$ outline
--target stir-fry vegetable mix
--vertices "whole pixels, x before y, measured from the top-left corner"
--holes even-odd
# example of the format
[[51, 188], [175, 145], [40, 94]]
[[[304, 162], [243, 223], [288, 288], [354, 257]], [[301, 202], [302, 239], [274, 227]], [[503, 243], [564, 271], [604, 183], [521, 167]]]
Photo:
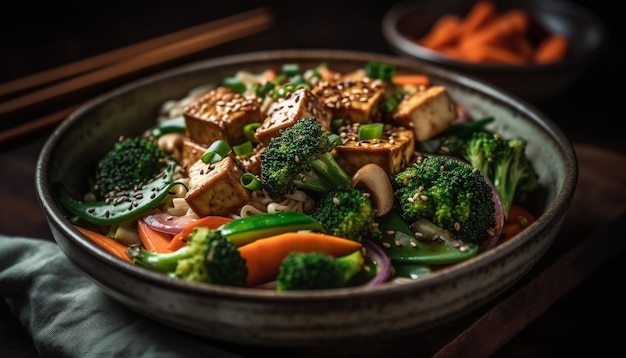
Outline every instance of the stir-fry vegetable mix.
[[494, 118], [471, 118], [452, 98], [445, 87], [431, 84], [426, 75], [396, 73], [395, 66], [371, 61], [362, 68], [342, 74], [323, 64], [311, 69], [301, 69], [298, 64], [285, 64], [280, 71], [270, 70], [257, 74], [241, 71], [213, 86], [194, 91], [194, 96], [164, 105], [164, 114], [141, 136], [120, 139], [100, 162], [89, 181], [90, 189], [81, 200], [71, 197], [60, 183], [56, 194], [80, 232], [121, 259], [182, 280], [283, 291], [336, 288], [356, 285], [371, 286], [400, 279], [417, 279], [447, 265], [466, 260], [517, 234], [535, 220], [528, 202], [540, 188], [538, 178], [525, 151], [524, 138], [505, 138], [487, 128]]

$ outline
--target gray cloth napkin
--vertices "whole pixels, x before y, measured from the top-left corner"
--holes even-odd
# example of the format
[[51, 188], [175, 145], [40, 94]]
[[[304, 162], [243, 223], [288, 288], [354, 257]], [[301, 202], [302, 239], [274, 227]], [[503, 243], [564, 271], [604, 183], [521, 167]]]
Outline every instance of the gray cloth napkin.
[[44, 357], [197, 357], [240, 357], [213, 344], [208, 340], [179, 331], [150, 320], [124, 307], [106, 295], [75, 266], [66, 257], [55, 243], [39, 239], [0, 235], [0, 293], [14, 314], [27, 329], [39, 354]]

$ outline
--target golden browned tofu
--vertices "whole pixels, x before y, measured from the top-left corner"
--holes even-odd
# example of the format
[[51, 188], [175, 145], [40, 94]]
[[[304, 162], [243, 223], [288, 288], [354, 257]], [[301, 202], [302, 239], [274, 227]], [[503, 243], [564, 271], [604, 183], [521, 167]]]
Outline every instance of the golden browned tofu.
[[396, 111], [393, 115], [393, 122], [397, 125], [412, 128], [415, 134], [415, 139], [419, 141], [423, 141], [431, 138], [437, 135], [449, 127], [457, 118], [457, 113], [455, 105], [445, 87], [441, 86], [433, 86], [422, 91], [418, 91], [405, 98], [400, 102]]
[[349, 175], [353, 175], [359, 168], [368, 163], [373, 163], [377, 164], [381, 167], [389, 174], [395, 174], [399, 172], [411, 162], [414, 151], [415, 142], [413, 131], [409, 129], [394, 127], [390, 125], [385, 125], [382, 137], [375, 139], [358, 141], [358, 126], [361, 124], [354, 124], [350, 126], [342, 127], [340, 134], [342, 141], [342, 145], [337, 146], [335, 150], [336, 159], [339, 164]]
[[366, 123], [379, 120], [381, 112], [380, 108], [384, 100], [387, 87], [384, 82], [364, 77], [360, 79], [355, 79], [352, 77], [346, 77], [339, 80], [330, 82], [326, 81], [320, 81], [312, 90], [313, 93], [320, 97], [325, 106], [331, 110], [334, 118], [340, 118], [349, 123]]
[[258, 176], [261, 172], [261, 154], [266, 147], [258, 144], [254, 149], [254, 153], [248, 157], [242, 158], [238, 157], [236, 158], [239, 163], [244, 170]]
[[256, 130], [255, 135], [256, 139], [264, 146], [268, 145], [272, 137], [278, 136], [280, 130], [289, 127], [302, 118], [315, 117], [327, 132], [330, 128], [330, 123], [332, 118], [332, 114], [314, 94], [308, 88], [301, 88], [275, 102], [269, 107], [267, 116], [260, 127]]
[[260, 105], [258, 98], [244, 96], [224, 87], [218, 87], [186, 106], [183, 113], [188, 137], [198, 143], [209, 146], [216, 140], [222, 139], [232, 146], [240, 144], [247, 140], [244, 134], [243, 127], [251, 123], [260, 123], [263, 119], [261, 114]]
[[216, 163], [210, 164], [205, 163], [200, 160], [196, 162], [189, 168], [188, 172], [190, 180], [189, 184], [190, 188], [185, 199], [191, 209], [200, 217], [211, 215], [227, 216], [232, 213], [236, 213], [239, 209], [251, 199], [250, 191], [240, 184], [240, 178], [244, 172], [240, 168], [230, 156]]
[[181, 158], [180, 163], [182, 167], [186, 170], [190, 168], [192, 164], [199, 160], [206, 150], [208, 146], [197, 143], [192, 140], [188, 138], [184, 138], [182, 147], [181, 152]]

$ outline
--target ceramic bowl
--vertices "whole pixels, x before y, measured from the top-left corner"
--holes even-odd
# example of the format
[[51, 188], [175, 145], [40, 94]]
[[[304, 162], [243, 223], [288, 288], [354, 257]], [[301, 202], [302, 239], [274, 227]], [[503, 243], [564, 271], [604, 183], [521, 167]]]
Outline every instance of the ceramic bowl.
[[455, 14], [464, 17], [476, 2], [475, 0], [432, 0], [420, 1], [410, 0], [396, 4], [383, 16], [382, 27], [383, 35], [390, 47], [398, 54], [426, 62], [479, 78], [530, 101], [541, 101], [557, 94], [575, 81], [593, 61], [604, 47], [606, 38], [606, 28], [602, 20], [586, 8], [572, 1], [550, 0], [492, 0], [499, 14], [512, 8], [525, 10], [534, 21], [535, 27], [551, 33], [561, 33], [569, 39], [569, 50], [563, 60], [543, 65], [507, 65], [476, 63], [457, 60], [420, 45], [415, 41], [428, 33], [435, 21], [445, 14]]
[[[538, 261], [550, 246], [560, 229], [574, 192], [577, 178], [577, 163], [571, 143], [551, 120], [531, 106], [488, 85], [449, 71], [404, 58], [370, 53], [324, 50], [277, 50], [211, 59], [177, 68], [137, 81], [102, 95], [85, 104], [57, 127], [45, 144], [38, 161], [36, 176], [36, 191], [54, 237], [63, 252], [111, 297], [135, 311], [173, 327], [201, 336], [233, 343], [263, 346], [294, 346], [357, 343], [367, 338], [383, 339], [422, 331], [471, 312], [493, 299], [522, 278]], [[388, 283], [368, 289], [361, 287], [305, 292], [280, 293], [269, 290], [228, 287], [208, 284], [196, 284], [173, 279], [122, 261], [105, 252], [76, 230], [51, 192], [53, 183], [63, 182], [70, 190], [83, 188], [88, 168], [106, 150], [102, 143], [112, 143], [121, 135], [137, 135], [153, 124], [160, 107], [166, 100], [184, 98], [190, 89], [217, 81], [242, 69], [259, 73], [268, 68], [278, 71], [283, 63], [299, 63], [302, 68], [312, 68], [323, 62], [340, 72], [361, 68], [370, 60], [391, 63], [401, 72], [419, 72], [429, 75], [433, 83], [447, 86], [452, 97], [476, 117], [495, 116], [493, 128], [503, 133], [527, 138], [529, 153], [547, 193], [537, 209], [538, 220], [513, 239], [462, 263], [443, 269], [423, 278], [402, 284]]]

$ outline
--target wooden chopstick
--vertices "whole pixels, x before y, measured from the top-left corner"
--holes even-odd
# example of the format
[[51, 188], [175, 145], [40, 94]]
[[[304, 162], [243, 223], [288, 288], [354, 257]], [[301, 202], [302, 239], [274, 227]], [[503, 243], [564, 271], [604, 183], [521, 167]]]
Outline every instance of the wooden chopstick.
[[209, 30], [194, 36], [168, 44], [115, 63], [67, 80], [19, 97], [0, 103], [0, 116], [7, 116], [31, 106], [47, 104], [61, 97], [96, 87], [107, 83], [126, 75], [158, 65], [208, 48], [216, 45], [252, 34], [269, 28], [273, 20], [271, 12], [264, 8], [235, 15], [212, 22]]
[[487, 357], [493, 354], [512, 338], [546, 311], [551, 305], [570, 291], [611, 259], [618, 256], [626, 247], [626, 242], [623, 238], [622, 230], [626, 221], [625, 211], [603, 229], [582, 241], [558, 260], [553, 263], [520, 289], [516, 291], [493, 307], [470, 326], [436, 353], [432, 358], [457, 357]]
[[63, 120], [83, 104], [77, 104], [65, 108], [44, 116], [37, 119], [9, 129], [4, 131], [0, 132], [0, 146], [12, 140], [14, 140], [31, 133], [51, 127]]
[[44, 71], [11, 81], [0, 84], [0, 97], [13, 93], [19, 92], [66, 78], [92, 71], [152, 50], [196, 36], [208, 32], [225, 25], [227, 22], [239, 22], [257, 16], [267, 16], [267, 11], [261, 8], [237, 15], [233, 17], [219, 21], [214, 21], [202, 24], [152, 39], [101, 54]]

